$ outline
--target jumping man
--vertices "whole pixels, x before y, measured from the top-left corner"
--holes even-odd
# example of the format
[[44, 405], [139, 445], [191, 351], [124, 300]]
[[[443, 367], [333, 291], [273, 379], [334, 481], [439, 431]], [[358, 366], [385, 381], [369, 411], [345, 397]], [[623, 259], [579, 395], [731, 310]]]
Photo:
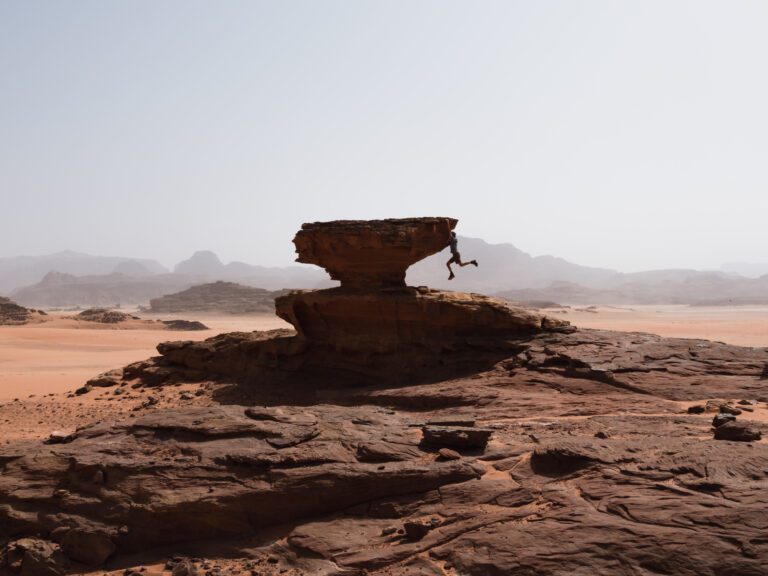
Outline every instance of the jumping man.
[[457, 243], [458, 241], [455, 232], [451, 232], [450, 249], [452, 255], [446, 264], [450, 273], [448, 280], [452, 280], [455, 276], [451, 267], [451, 263], [455, 263], [462, 267], [472, 264], [476, 267], [478, 266], [477, 260], [473, 260], [468, 262], [462, 262], [460, 254], [457, 248]]

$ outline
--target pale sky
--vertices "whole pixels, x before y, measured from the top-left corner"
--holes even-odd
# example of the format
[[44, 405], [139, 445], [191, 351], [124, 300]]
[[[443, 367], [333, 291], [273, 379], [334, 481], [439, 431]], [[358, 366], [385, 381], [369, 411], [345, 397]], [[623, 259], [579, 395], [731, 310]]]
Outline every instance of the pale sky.
[[106, 255], [149, 257], [170, 265], [200, 249], [214, 250], [222, 259], [281, 266], [293, 260], [292, 236], [303, 221], [441, 215], [460, 218], [459, 234], [512, 244], [534, 255], [551, 254], [582, 264], [628, 271], [676, 267], [717, 268], [726, 261], [768, 261], [768, 1], [645, 0], [625, 1], [275, 0], [271, 2], [224, 0], [0, 0], [0, 256], [48, 253], [68, 249]]

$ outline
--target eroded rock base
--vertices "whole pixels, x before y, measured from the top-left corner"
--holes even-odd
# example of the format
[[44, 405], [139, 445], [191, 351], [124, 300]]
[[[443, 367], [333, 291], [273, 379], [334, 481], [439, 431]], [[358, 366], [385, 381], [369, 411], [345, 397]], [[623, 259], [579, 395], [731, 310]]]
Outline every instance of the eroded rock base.
[[[81, 572], [102, 563], [105, 571], [134, 566], [132, 553], [155, 550], [158, 563], [177, 553], [194, 554], [203, 544], [259, 558], [260, 573], [287, 574], [591, 574], [759, 575], [768, 573], [768, 447], [765, 440], [716, 440], [708, 406], [740, 406], [736, 421], [765, 434], [768, 394], [760, 377], [768, 352], [697, 340], [665, 339], [649, 335], [582, 330], [574, 333], [542, 333], [516, 344], [516, 351], [475, 375], [414, 386], [295, 388], [243, 384], [218, 376], [188, 408], [167, 409], [147, 406], [119, 422], [102, 422], [79, 430], [63, 443], [20, 442], [0, 447], [0, 544], [13, 544], [5, 553], [5, 573], [20, 573], [49, 557], [59, 571]], [[151, 381], [151, 372], [125, 370], [116, 385], [174, 389], [171, 380]], [[691, 405], [704, 406], [702, 413], [687, 413]], [[185, 380], [179, 363], [174, 381]]]

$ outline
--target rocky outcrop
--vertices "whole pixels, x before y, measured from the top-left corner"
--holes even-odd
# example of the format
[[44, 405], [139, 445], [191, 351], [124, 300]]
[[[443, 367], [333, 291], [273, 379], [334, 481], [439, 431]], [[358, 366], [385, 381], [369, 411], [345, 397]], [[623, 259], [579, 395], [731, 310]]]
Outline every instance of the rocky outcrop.
[[[240, 551], [274, 567], [262, 573], [336, 575], [506, 574], [581, 575], [603, 574], [762, 575], [767, 567], [768, 447], [761, 439], [768, 395], [761, 377], [768, 350], [642, 334], [572, 329], [563, 323], [482, 296], [385, 285], [386, 281], [283, 296], [277, 302], [277, 313], [295, 325], [297, 331], [225, 334], [204, 341], [161, 344], [159, 357], [93, 378], [90, 387], [152, 393], [123, 420], [99, 422], [47, 440], [0, 444], [0, 545], [7, 570], [21, 571], [20, 558], [38, 558], [52, 570], [82, 572], [94, 564], [124, 570], [129, 553], [141, 550], [160, 561], [172, 550], [200, 551], [202, 542], [226, 542], [228, 556]], [[188, 574], [207, 563], [176, 557], [165, 565]], [[713, 410], [740, 420], [711, 430]], [[312, 246], [333, 245], [315, 229]], [[179, 394], [176, 383], [190, 389], [199, 381], [198, 391]]]
[[435, 291], [425, 287], [405, 287], [403, 281], [408, 264], [444, 248], [457, 221], [446, 217], [379, 221], [347, 221], [305, 224], [294, 240], [301, 262], [317, 262], [343, 283], [340, 288], [312, 291], [295, 291], [275, 299], [276, 314], [294, 326], [296, 334], [282, 333], [273, 338], [240, 334], [219, 337], [203, 342], [164, 343], [157, 348], [167, 362], [189, 369], [231, 377], [246, 382], [288, 377], [305, 382], [329, 378], [357, 385], [384, 381], [405, 383], [454, 376], [486, 368], [516, 349], [518, 340], [543, 331], [569, 330], [568, 324], [482, 295]]
[[240, 285], [236, 283], [219, 281], [195, 286], [183, 291], [150, 300], [150, 311], [154, 313], [207, 312], [214, 312], [230, 314], [251, 314], [274, 313], [274, 301], [276, 297], [286, 294], [287, 290], [272, 291]]
[[140, 318], [119, 311], [102, 308], [89, 308], [79, 313], [74, 317], [79, 320], [107, 324], [116, 324], [130, 320], [137, 320]]
[[342, 287], [404, 287], [407, 267], [444, 249], [450, 243], [450, 234], [457, 224], [457, 219], [434, 217], [364, 221], [339, 221], [304, 224], [294, 239], [299, 262], [315, 264], [326, 269], [333, 280], [340, 280]]
[[198, 321], [191, 321], [179, 319], [174, 320], [164, 320], [162, 322], [168, 330], [177, 331], [191, 331], [208, 330], [209, 328], [204, 324]]
[[32, 309], [29, 309], [19, 305], [7, 298], [0, 297], [0, 326], [5, 326], [24, 325], [35, 319], [39, 319], [45, 315], [44, 312]]
[[[152, 404], [129, 419], [83, 427], [61, 444], [21, 443], [0, 446], [0, 544], [35, 535], [48, 542], [52, 553], [60, 549], [76, 572], [87, 558], [73, 542], [92, 542], [94, 551], [112, 558], [161, 545], [182, 547], [189, 542], [236, 536], [246, 550], [255, 546], [248, 536], [269, 525], [273, 540], [259, 539], [260, 553], [299, 573], [332, 574], [365, 570], [370, 574], [393, 575], [431, 574], [447, 564], [460, 574], [564, 573], [640, 573], [644, 570], [681, 575], [763, 574], [768, 561], [766, 530], [768, 447], [757, 434], [765, 425], [745, 411], [737, 418], [754, 432], [724, 441], [711, 437], [711, 413], [687, 414], [686, 403], [743, 406], [765, 418], [768, 395], [759, 377], [768, 352], [697, 340], [667, 339], [651, 335], [584, 330], [572, 333], [538, 333], [519, 343], [519, 350], [481, 373], [414, 386], [383, 385], [350, 389], [326, 379], [324, 387], [231, 385], [225, 378], [208, 405], [159, 409]], [[151, 384], [139, 370], [121, 374], [129, 388]], [[176, 387], [151, 387], [164, 406]], [[176, 382], [189, 381], [189, 375], [175, 366]], [[225, 346], [220, 359], [212, 348], [210, 360], [227, 364]]]

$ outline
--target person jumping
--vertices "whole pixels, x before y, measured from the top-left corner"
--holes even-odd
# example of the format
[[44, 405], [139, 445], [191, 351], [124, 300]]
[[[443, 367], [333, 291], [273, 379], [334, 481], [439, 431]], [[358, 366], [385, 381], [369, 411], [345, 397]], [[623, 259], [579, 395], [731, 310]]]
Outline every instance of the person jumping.
[[452, 255], [446, 264], [450, 274], [448, 280], [454, 279], [455, 275], [451, 267], [451, 263], [455, 263], [462, 267], [471, 264], [477, 267], [478, 265], [477, 261], [473, 260], [468, 262], [462, 262], [460, 254], [457, 248], [458, 241], [455, 232], [451, 232], [450, 249]]

